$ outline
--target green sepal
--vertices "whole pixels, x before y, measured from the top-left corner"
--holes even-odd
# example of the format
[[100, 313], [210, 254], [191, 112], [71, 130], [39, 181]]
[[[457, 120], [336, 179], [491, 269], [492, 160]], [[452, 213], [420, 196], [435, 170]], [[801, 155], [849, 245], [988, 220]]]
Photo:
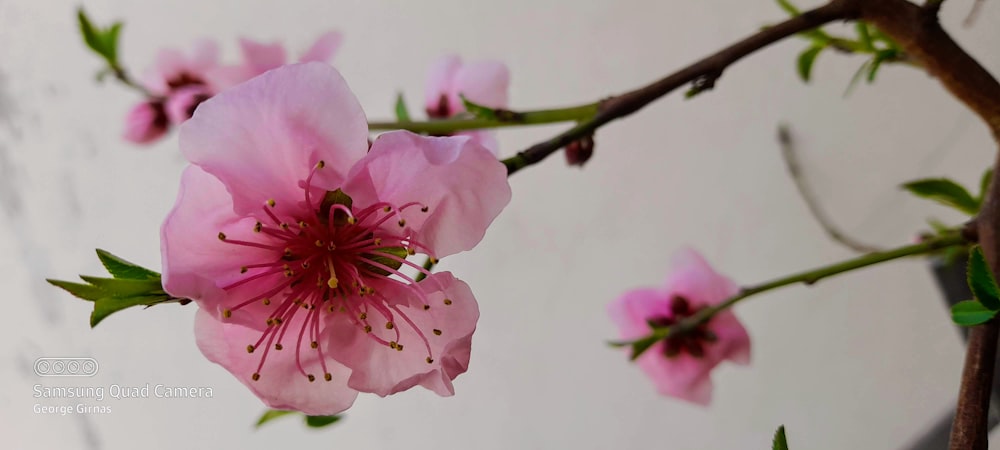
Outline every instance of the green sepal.
[[81, 275], [81, 279], [112, 296], [119, 297], [127, 297], [141, 295], [160, 295], [165, 294], [162, 288], [161, 279], [134, 280], [130, 279], [105, 278]]
[[951, 180], [943, 178], [935, 178], [933, 179], [923, 179], [910, 182], [903, 185], [903, 188], [917, 196], [935, 201], [942, 204], [955, 208], [964, 213], [971, 215], [978, 213], [980, 206], [979, 202], [963, 187]]
[[968, 327], [982, 324], [992, 319], [997, 314], [997, 310], [991, 310], [987, 308], [982, 304], [975, 300], [966, 300], [952, 305], [951, 312], [953, 322], [959, 325]]
[[781, 425], [776, 431], [773, 438], [772, 450], [788, 450], [787, 438], [786, 438], [784, 425]]
[[408, 110], [404, 97], [402, 93], [398, 93], [395, 104], [394, 109], [397, 121], [402, 122], [411, 122], [411, 117]]
[[991, 310], [995, 311], [1000, 310], [1000, 290], [990, 268], [980, 247], [977, 246], [972, 249], [969, 256], [967, 274], [967, 281], [970, 288], [975, 297], [982, 305]]
[[[365, 253], [364, 258], [368, 260], [391, 268], [396, 271], [402, 266], [402, 262], [393, 259], [385, 256], [380, 256], [377, 254], [382, 253], [398, 257], [405, 260], [408, 255], [407, 249], [403, 247], [383, 247], [374, 250], [372, 253]], [[387, 277], [390, 273], [385, 270], [378, 267], [366, 264], [364, 268], [370, 271]]]
[[338, 415], [324, 415], [316, 416], [306, 415], [305, 418], [305, 422], [307, 426], [314, 428], [321, 428], [326, 427], [340, 421], [342, 417]]
[[151, 270], [139, 266], [101, 249], [96, 249], [96, 252], [101, 262], [108, 272], [116, 278], [124, 279], [145, 280], [160, 279], [160, 274]]
[[855, 27], [858, 37], [858, 41], [866, 51], [876, 51], [874, 44], [872, 36], [867, 23], [862, 21], [858, 21], [855, 23]]
[[264, 424], [278, 418], [297, 413], [296, 411], [282, 410], [272, 409], [268, 409], [263, 413], [253, 427], [258, 428]]

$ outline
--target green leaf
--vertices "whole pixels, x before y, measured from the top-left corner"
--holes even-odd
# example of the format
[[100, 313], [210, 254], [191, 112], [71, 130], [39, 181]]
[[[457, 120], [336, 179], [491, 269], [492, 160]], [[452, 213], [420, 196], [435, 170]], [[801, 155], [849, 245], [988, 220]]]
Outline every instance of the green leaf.
[[942, 178], [936, 179], [924, 179], [906, 183], [902, 187], [917, 196], [933, 200], [945, 205], [950, 206], [970, 215], [975, 215], [978, 211], [980, 206], [979, 203], [965, 188], [950, 180]]
[[316, 428], [320, 428], [328, 426], [341, 420], [341, 416], [337, 415], [328, 415], [324, 416], [305, 416], [305, 423], [310, 427]]
[[785, 429], [782, 424], [776, 431], [773, 438], [772, 450], [788, 450], [788, 446], [786, 437], [785, 433]]
[[853, 90], [861, 79], [865, 73], [868, 66], [871, 62], [866, 60], [859, 68], [852, 77], [844, 93], [844, 97], [847, 97]]
[[993, 175], [993, 171], [992, 168], [985, 171], [983, 175], [980, 182], [980, 190], [978, 198], [980, 206], [985, 198], [991, 183]]
[[952, 319], [956, 324], [963, 326], [975, 326], [986, 322], [993, 318], [997, 313], [997, 311], [988, 309], [978, 301], [972, 300], [966, 300], [953, 305], [951, 309]]
[[968, 262], [967, 279], [970, 288], [976, 299], [983, 305], [991, 310], [1000, 310], [1000, 291], [994, 278], [991, 270], [980, 247], [976, 246], [971, 251]]
[[75, 296], [84, 300], [94, 301], [107, 296], [107, 293], [100, 289], [91, 285], [71, 282], [51, 279], [46, 279], [47, 282], [55, 286], [63, 289]]
[[295, 414], [295, 411], [268, 409], [263, 413], [255, 424], [255, 428], [259, 428], [264, 424], [275, 419], [291, 414]]
[[93, 26], [82, 7], [78, 9], [78, 20], [80, 31], [87, 46], [96, 53], [106, 58], [107, 52], [105, 46], [105, 41], [102, 39], [100, 31]]
[[631, 344], [632, 350], [630, 357], [631, 360], [634, 361], [658, 341], [658, 339], [652, 337], [648, 337], [635, 341]]
[[779, 7], [791, 16], [799, 16], [801, 13], [799, 9], [787, 0], [776, 0]]
[[460, 97], [466, 110], [478, 118], [483, 119], [494, 120], [498, 119], [497, 112], [495, 109], [480, 105], [471, 101], [460, 93]]
[[825, 47], [819, 46], [812, 46], [800, 53], [798, 57], [797, 64], [798, 74], [803, 82], [809, 83], [811, 76], [811, 71], [815, 60], [818, 55]]
[[130, 262], [101, 249], [96, 249], [96, 252], [101, 262], [108, 272], [116, 278], [123, 279], [148, 280], [160, 280], [160, 274]]
[[109, 29], [102, 33], [102, 39], [104, 43], [105, 54], [111, 66], [117, 66], [118, 62], [118, 38], [123, 24], [120, 22], [115, 22]]
[[164, 295], [153, 295], [151, 296], [113, 297], [102, 298], [95, 301], [94, 305], [94, 309], [91, 315], [90, 324], [92, 328], [113, 313], [132, 307], [142, 305], [151, 306], [160, 303], [173, 300], [170, 296]]
[[855, 23], [856, 33], [857, 31], [858, 39], [864, 49], [870, 51], [874, 51], [875, 49], [871, 34], [869, 30], [869, 25], [865, 22], [859, 21]]
[[127, 297], [143, 295], [165, 295], [160, 279], [141, 280], [105, 278], [81, 275], [80, 278], [108, 294], [108, 296], [119, 297]]
[[403, 94], [399, 93], [396, 100], [395, 107], [395, 114], [398, 122], [410, 122], [411, 120], [405, 101]]

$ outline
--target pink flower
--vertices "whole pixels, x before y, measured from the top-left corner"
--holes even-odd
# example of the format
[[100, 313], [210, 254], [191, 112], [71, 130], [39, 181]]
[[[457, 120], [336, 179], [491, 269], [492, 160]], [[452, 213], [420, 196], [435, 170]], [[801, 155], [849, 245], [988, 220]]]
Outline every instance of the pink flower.
[[[263, 73], [286, 64], [288, 59], [284, 46], [278, 42], [270, 43], [262, 43], [241, 37], [240, 45], [244, 61], [242, 64], [222, 67], [213, 72], [213, 79], [217, 84], [229, 86], [241, 83]], [[329, 62], [341, 44], [342, 36], [339, 32], [330, 31], [320, 36], [299, 58], [298, 62]]]
[[[725, 359], [744, 366], [750, 359], [750, 343], [748, 334], [736, 317], [729, 309], [715, 315], [710, 321], [693, 331], [655, 344], [638, 358], [637, 363], [652, 380], [661, 394], [675, 397], [706, 406], [711, 400], [712, 384], [709, 373]], [[732, 281], [714, 271], [697, 251], [687, 250], [679, 254], [673, 271], [662, 288], [651, 288], [628, 291], [609, 306], [609, 313], [619, 328], [622, 340], [632, 340], [647, 336], [651, 331], [651, 325], [666, 326], [676, 323], [703, 308], [718, 304], [735, 295], [740, 290]]]
[[134, 143], [143, 144], [152, 142], [158, 139], [166, 133], [169, 124], [167, 115], [161, 102], [153, 101], [147, 101], [135, 105], [129, 112], [126, 117], [126, 124], [123, 136], [126, 140]]
[[181, 128], [180, 148], [192, 165], [184, 173], [177, 202], [161, 229], [165, 290], [175, 296], [194, 299], [199, 306], [195, 329], [198, 345], [207, 358], [225, 367], [271, 407], [299, 410], [309, 414], [333, 414], [350, 407], [359, 391], [385, 396], [420, 385], [441, 395], [453, 395], [452, 380], [467, 369], [479, 309], [469, 287], [449, 273], [435, 273], [418, 283], [408, 273], [427, 272], [406, 256], [418, 253], [438, 258], [475, 247], [511, 196], [504, 167], [485, 149], [465, 137], [424, 137], [403, 131], [380, 135], [369, 150], [366, 116], [336, 69], [318, 62], [280, 67], [207, 100]]
[[[425, 90], [425, 111], [430, 118], [449, 118], [466, 111], [460, 95], [475, 103], [492, 108], [506, 108], [508, 104], [508, 94], [510, 79], [509, 71], [503, 63], [495, 61], [486, 61], [471, 63], [463, 63], [457, 55], [449, 55], [436, 62], [429, 71]], [[475, 140], [496, 153], [498, 145], [492, 132], [486, 131], [470, 131], [456, 134], [471, 136]]]
[[211, 86], [211, 73], [218, 68], [218, 47], [214, 42], [207, 40], [197, 42], [191, 55], [187, 56], [179, 51], [171, 49], [164, 49], [159, 52], [152, 68], [146, 72], [143, 78], [143, 86], [154, 95], [164, 97], [169, 96], [173, 91], [190, 86], [207, 86], [213, 93], [222, 90], [222, 86]]

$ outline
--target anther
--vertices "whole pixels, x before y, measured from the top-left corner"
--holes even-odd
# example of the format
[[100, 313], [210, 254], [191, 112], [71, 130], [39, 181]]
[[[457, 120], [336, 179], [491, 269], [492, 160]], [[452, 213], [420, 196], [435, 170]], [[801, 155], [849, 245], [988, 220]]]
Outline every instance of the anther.
[[218, 235], [218, 239], [222, 241], [224, 241], [226, 240], [226, 236], [223, 232], [219, 232]]
[[274, 199], [270, 199], [268, 200], [267, 201], [267, 205], [272, 208], [275, 207], [276, 203]]
[[232, 312], [231, 310], [227, 308], [222, 311], [222, 316], [225, 318], [229, 318], [232, 316]]
[[283, 346], [279, 343], [280, 344], [275, 344], [275, 350], [279, 351], [283, 349]]
[[284, 250], [284, 256], [289, 258], [292, 257], [292, 253], [291, 249], [286, 247]]
[[332, 375], [329, 373], [325, 373], [324, 375], [324, 379], [327, 381], [331, 381], [332, 379]]
[[389, 206], [387, 206], [383, 208], [383, 211], [387, 213], [391, 211], [393, 209]]
[[327, 308], [330, 313], [334, 313], [335, 311], [335, 307], [331, 305]]
[[280, 318], [275, 318], [274, 321], [275, 324], [280, 325], [282, 324], [283, 320], [279, 317]]
[[255, 373], [252, 374], [252, 380], [254, 381], [258, 381], [260, 378], [260, 374], [255, 372]]
[[328, 251], [332, 251], [337, 249], [336, 245], [332, 242], [330, 242], [327, 246]]
[[245, 273], [248, 271], [248, 267], [246, 266], [242, 266], [240, 270], [240, 274]]
[[314, 243], [316, 247], [322, 247], [324, 246], [324, 242], [321, 240], [316, 240]]
[[351, 216], [347, 218], [347, 223], [352, 225], [356, 224], [357, 221], [355, 217], [353, 216]]
[[366, 320], [367, 318], [367, 314], [363, 312], [359, 314], [359, 319], [362, 320]]
[[427, 213], [429, 211], [429, 207], [428, 206], [424, 206], [420, 209], [421, 211], [422, 212]]
[[440, 261], [438, 259], [433, 257], [429, 257], [429, 262], [432, 264], [436, 264]]
[[388, 322], [386, 322], [385, 327], [386, 329], [391, 330], [394, 328], [394, 323], [390, 321]]
[[443, 332], [439, 329], [433, 329], [433, 334], [440, 336], [442, 333]]
[[248, 345], [247, 348], [246, 347], [248, 353], [253, 353], [255, 349], [254, 345]]
[[316, 168], [319, 169], [323, 169], [325, 166], [325, 162], [322, 160], [321, 160], [316, 164]]
[[305, 222], [300, 220], [297, 224], [299, 227], [300, 228], [307, 228], [308, 226], [309, 225]]
[[446, 298], [443, 302], [446, 305], [450, 305], [452, 304], [452, 300]]
[[318, 342], [316, 341], [312, 341], [310, 345], [311, 347], [311, 348], [315, 349], [318, 348]]
[[308, 262], [304, 261], [301, 265], [301, 266], [303, 269], [307, 269], [311, 266], [310, 265]]
[[270, 305], [271, 302], [270, 299], [266, 298], [265, 297], [262, 301], [262, 303], [266, 306]]
[[403, 345], [399, 344], [397, 344], [396, 350], [401, 352], [403, 349]]
[[408, 255], [412, 255], [411, 256], [416, 254], [416, 251], [414, 247], [408, 247], [406, 250]]
[[279, 227], [284, 230], [288, 230], [289, 229], [289, 225], [288, 224], [283, 222], [284, 223], [279, 224]]
[[434, 362], [434, 361], [431, 357], [427, 357], [426, 360], [427, 363], [430, 364]]
[[390, 341], [389, 343], [389, 347], [393, 349], [396, 349], [398, 345], [395, 341]]
[[374, 241], [374, 245], [377, 246], [381, 246], [381, 242], [382, 242], [381, 238], [375, 238]]
[[404, 227], [406, 223], [405, 219], [400, 219], [397, 223], [399, 227]]
[[269, 327], [275, 325], [275, 323], [274, 319], [270, 318], [269, 317], [266, 321], [266, 325]]
[[307, 377], [310, 383], [315, 381], [315, 376], [312, 374], [308, 374]]
[[365, 333], [371, 333], [372, 329], [373, 328], [369, 325], [366, 325], [364, 328]]
[[262, 231], [262, 228], [263, 226], [261, 222], [256, 222], [256, 224], [254, 226], [253, 231], [258, 233]]
[[430, 305], [423, 305], [423, 308], [425, 311], [430, 309]]
[[327, 284], [330, 289], [335, 289], [338, 287], [339, 283], [338, 279], [332, 274], [331, 273], [331, 277], [328, 279]]

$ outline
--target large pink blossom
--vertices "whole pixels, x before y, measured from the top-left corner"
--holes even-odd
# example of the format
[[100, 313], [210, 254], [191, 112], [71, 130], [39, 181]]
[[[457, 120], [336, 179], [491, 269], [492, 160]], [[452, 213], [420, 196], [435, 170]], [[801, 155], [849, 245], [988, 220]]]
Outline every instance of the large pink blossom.
[[[428, 73], [425, 90], [425, 111], [429, 117], [438, 119], [453, 117], [466, 111], [461, 95], [474, 103], [493, 108], [507, 108], [510, 79], [509, 71], [503, 63], [496, 61], [484, 61], [465, 63], [456, 55], [447, 55], [433, 64]], [[488, 131], [467, 131], [456, 134], [469, 136], [495, 153], [498, 147], [494, 134]]]
[[192, 165], [183, 173], [178, 200], [161, 229], [164, 289], [175, 296], [194, 299], [199, 306], [195, 330], [199, 347], [207, 358], [226, 368], [271, 407], [330, 415], [350, 407], [359, 391], [385, 396], [419, 385], [445, 396], [454, 393], [452, 380], [467, 369], [479, 309], [469, 287], [449, 273], [434, 273], [417, 283], [411, 275], [425, 270], [408, 255], [422, 254], [438, 258], [473, 248], [483, 237], [487, 227], [511, 198], [504, 168], [489, 151], [465, 137], [425, 137], [402, 131], [382, 134], [369, 149], [366, 117], [346, 83], [332, 67], [317, 62], [280, 67], [205, 101], [181, 128], [179, 146]]
[[[705, 405], [711, 401], [712, 385], [709, 372], [726, 359], [738, 364], [748, 364], [750, 360], [750, 341], [747, 332], [730, 309], [715, 315], [710, 321], [688, 334], [656, 343], [638, 358], [637, 363], [654, 383], [661, 394]], [[700, 254], [687, 249], [677, 256], [674, 270], [663, 287], [638, 289], [626, 292], [609, 306], [609, 313], [619, 328], [622, 340], [635, 340], [651, 333], [651, 325], [668, 326], [677, 322], [703, 308], [721, 303], [736, 294], [739, 289], [732, 281], [714, 271]]]

